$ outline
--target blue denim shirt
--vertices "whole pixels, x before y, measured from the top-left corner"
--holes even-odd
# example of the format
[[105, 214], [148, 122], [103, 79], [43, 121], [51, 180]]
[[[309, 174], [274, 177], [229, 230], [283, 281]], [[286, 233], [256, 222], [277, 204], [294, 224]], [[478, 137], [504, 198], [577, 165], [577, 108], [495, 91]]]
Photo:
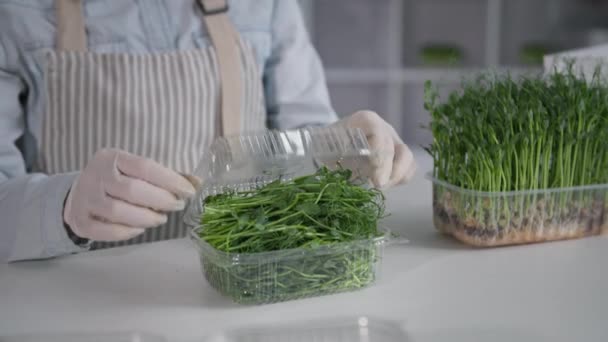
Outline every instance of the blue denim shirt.
[[[80, 251], [69, 239], [63, 227], [63, 202], [77, 174], [44, 175], [27, 173], [36, 157], [36, 139], [40, 136], [42, 111], [44, 55], [46, 50], [55, 48], [56, 18], [53, 0], [0, 0], [0, 261], [46, 258]], [[264, 86], [269, 125], [276, 128], [291, 128], [311, 124], [324, 124], [334, 121], [336, 117], [330, 105], [321, 63], [308, 38], [297, 2], [293, 0], [230, 0], [229, 15], [237, 29], [254, 47]], [[89, 50], [96, 52], [150, 53], [201, 48], [210, 44], [197, 0], [83, 0]]]

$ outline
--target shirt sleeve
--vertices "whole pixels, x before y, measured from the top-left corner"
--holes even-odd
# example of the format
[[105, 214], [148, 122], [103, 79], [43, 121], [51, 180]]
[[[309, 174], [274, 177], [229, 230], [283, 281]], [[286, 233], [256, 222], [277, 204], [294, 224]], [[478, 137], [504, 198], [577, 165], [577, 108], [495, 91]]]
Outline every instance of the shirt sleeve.
[[64, 200], [77, 174], [64, 174], [49, 176], [42, 174], [26, 174], [25, 162], [16, 142], [24, 133], [24, 112], [19, 99], [24, 92], [25, 86], [16, 69], [9, 61], [9, 51], [2, 43], [2, 37], [0, 37], [0, 223], [0, 263], [20, 260], [48, 258], [81, 250], [68, 237], [63, 225], [62, 213]]
[[324, 125], [336, 121], [337, 117], [331, 105], [322, 64], [317, 52], [311, 43], [302, 17], [301, 10], [296, 0], [276, 0], [271, 27], [272, 41], [271, 54], [266, 63], [263, 77], [268, 117], [268, 123], [271, 128], [286, 129], [312, 125]]

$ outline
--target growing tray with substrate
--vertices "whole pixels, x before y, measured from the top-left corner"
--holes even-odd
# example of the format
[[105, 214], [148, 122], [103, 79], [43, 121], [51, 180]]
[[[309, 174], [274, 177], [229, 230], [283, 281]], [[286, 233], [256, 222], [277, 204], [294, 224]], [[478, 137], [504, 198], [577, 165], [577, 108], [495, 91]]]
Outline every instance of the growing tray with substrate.
[[485, 74], [472, 81], [464, 82], [461, 90], [451, 94], [447, 101], [440, 103], [436, 92], [430, 83], [426, 84], [426, 107], [431, 113], [430, 129], [433, 133], [434, 141], [427, 149], [434, 161], [434, 168], [429, 177], [433, 182], [433, 215], [436, 228], [468, 244], [476, 246], [495, 246], [569, 239], [608, 233], [608, 87], [599, 66], [592, 80], [585, 79], [570, 67], [561, 72], [512, 79], [509, 75]]
[[439, 231], [451, 235], [468, 244], [476, 246], [496, 246], [578, 238], [608, 233], [608, 185], [574, 187], [565, 189], [560, 189], [502, 192], [484, 192], [470, 191], [452, 185], [429, 176], [433, 183], [433, 223]]

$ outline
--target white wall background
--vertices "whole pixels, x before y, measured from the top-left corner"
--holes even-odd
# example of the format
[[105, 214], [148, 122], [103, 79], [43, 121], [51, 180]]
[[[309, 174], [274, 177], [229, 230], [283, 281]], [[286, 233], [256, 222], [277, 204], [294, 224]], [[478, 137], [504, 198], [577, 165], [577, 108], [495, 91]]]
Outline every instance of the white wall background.
[[[446, 94], [457, 88], [463, 77], [489, 67], [515, 74], [540, 71], [542, 66], [523, 65], [520, 60], [520, 48], [528, 42], [542, 42], [564, 49], [584, 45], [587, 32], [601, 24], [601, 20], [586, 28], [577, 17], [598, 10], [585, 1], [565, 0], [300, 0], [311, 32], [311, 37], [324, 62], [332, 101], [337, 111], [344, 115], [359, 109], [371, 109], [380, 113], [397, 128], [407, 142], [426, 145], [433, 137], [419, 126], [428, 122], [428, 115], [423, 108], [423, 85], [425, 80], [431, 80], [441, 85], [441, 93]], [[422, 65], [419, 55], [420, 47], [428, 43], [450, 43], [459, 46], [464, 54], [463, 62], [455, 67], [439, 68]], [[600, 8], [608, 7], [605, 3]]]

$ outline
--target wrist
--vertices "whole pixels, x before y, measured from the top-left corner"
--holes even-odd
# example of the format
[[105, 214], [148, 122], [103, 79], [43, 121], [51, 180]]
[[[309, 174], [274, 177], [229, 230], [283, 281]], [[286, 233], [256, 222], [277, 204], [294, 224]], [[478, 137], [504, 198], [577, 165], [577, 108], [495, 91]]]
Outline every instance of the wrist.
[[89, 249], [92, 243], [92, 240], [80, 236], [73, 230], [68, 221], [69, 214], [70, 208], [70, 195], [71, 191], [68, 191], [64, 200], [63, 210], [62, 215], [63, 221], [63, 225], [69, 239], [77, 246], [81, 248]]
[[71, 228], [68, 224], [64, 222], [64, 229], [65, 229], [68, 236], [73, 243], [79, 247], [88, 249], [92, 243], [92, 240], [78, 236]]

